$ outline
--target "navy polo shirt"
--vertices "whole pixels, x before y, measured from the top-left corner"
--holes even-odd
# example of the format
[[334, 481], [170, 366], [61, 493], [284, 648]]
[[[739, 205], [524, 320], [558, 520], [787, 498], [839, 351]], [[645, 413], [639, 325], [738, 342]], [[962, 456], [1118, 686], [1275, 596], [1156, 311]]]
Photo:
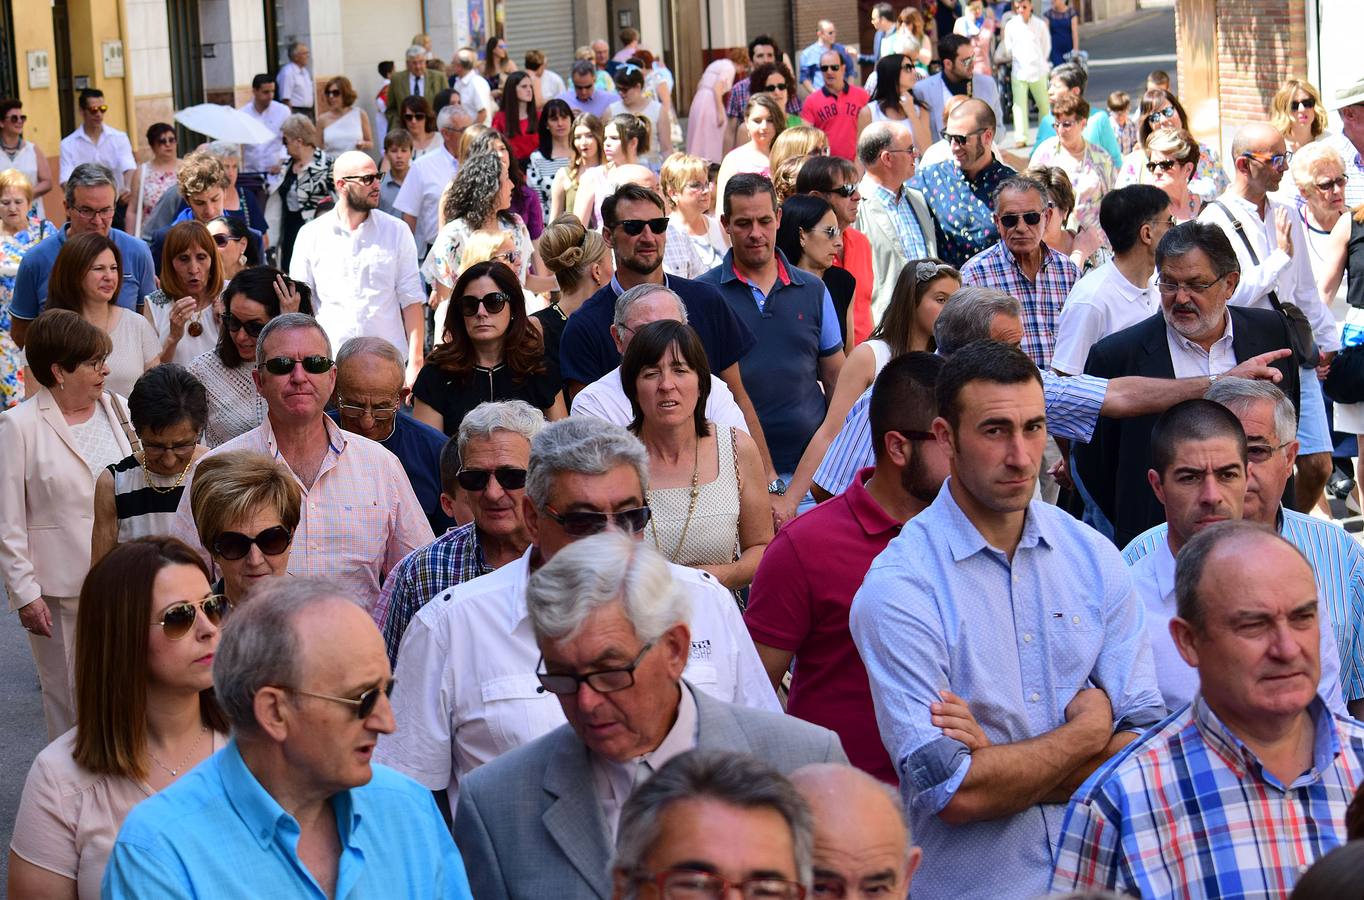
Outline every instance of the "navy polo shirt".
[[824, 419], [827, 401], [819, 380], [819, 360], [843, 348], [833, 303], [821, 278], [791, 265], [778, 250], [779, 276], [770, 293], [764, 298], [758, 288], [741, 278], [735, 270], [731, 249], [719, 266], [702, 275], [700, 280], [717, 288], [732, 311], [758, 337], [753, 347], [742, 357], [740, 365], [744, 386], [757, 412], [773, 462], [779, 473], [793, 473], [808, 443]]
[[[621, 359], [610, 334], [616, 298], [624, 291], [614, 277], [611, 282], [592, 295], [567, 319], [560, 345], [560, 372], [565, 381], [575, 381], [587, 386], [620, 366]], [[731, 310], [712, 285], [665, 274], [665, 285], [680, 296], [687, 310], [689, 323], [698, 334], [713, 373], [718, 374], [738, 362], [755, 344], [754, 334]]]
[[[49, 277], [58, 255], [68, 236], [69, 225], [63, 227], [58, 233], [34, 245], [22, 258], [15, 280], [11, 310], [12, 316], [25, 320], [35, 319], [45, 306]], [[150, 251], [144, 241], [111, 227], [108, 235], [118, 248], [122, 266], [122, 282], [117, 300], [119, 306], [135, 311], [139, 310], [145, 297], [156, 290], [155, 271]]]
[[[396, 456], [407, 475], [412, 488], [436, 535], [442, 534], [457, 523], [443, 512], [439, 499], [442, 492], [440, 477], [440, 456], [447, 440], [443, 432], [418, 420], [402, 408], [396, 418], [393, 433], [380, 444]], [[339, 424], [339, 410], [328, 410], [328, 415]]]

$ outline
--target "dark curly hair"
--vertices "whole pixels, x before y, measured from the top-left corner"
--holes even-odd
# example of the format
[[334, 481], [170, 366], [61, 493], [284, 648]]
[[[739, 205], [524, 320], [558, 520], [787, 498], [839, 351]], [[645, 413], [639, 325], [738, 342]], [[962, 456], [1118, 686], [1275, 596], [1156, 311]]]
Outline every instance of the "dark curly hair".
[[543, 338], [538, 329], [531, 325], [525, 307], [524, 293], [516, 273], [502, 262], [488, 261], [471, 265], [461, 273], [452, 290], [450, 304], [442, 327], [449, 339], [438, 344], [426, 358], [427, 362], [463, 380], [472, 375], [475, 364], [474, 349], [466, 328], [460, 302], [472, 281], [485, 277], [490, 278], [509, 299], [510, 320], [503, 338], [503, 359], [517, 382], [524, 381], [527, 376], [546, 372]]

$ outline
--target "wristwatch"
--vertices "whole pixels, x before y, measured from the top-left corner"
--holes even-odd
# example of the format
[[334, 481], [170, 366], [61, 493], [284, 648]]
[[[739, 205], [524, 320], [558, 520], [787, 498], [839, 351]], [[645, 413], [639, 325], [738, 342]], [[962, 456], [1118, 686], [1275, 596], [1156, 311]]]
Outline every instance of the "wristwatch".
[[767, 484], [767, 493], [784, 496], [787, 489], [787, 484], [780, 477]]
[[1209, 386], [1214, 384], [1223, 376], [1220, 374], [1211, 374], [1208, 376], [1209, 380]]

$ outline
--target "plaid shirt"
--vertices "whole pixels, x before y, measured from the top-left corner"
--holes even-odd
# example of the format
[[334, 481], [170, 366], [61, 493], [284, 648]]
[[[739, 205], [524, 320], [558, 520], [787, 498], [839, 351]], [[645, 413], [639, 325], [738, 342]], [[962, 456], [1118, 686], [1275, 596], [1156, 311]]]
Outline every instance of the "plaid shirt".
[[475, 522], [450, 529], [431, 543], [410, 553], [397, 564], [387, 579], [372, 615], [382, 631], [391, 665], [396, 667], [399, 646], [411, 618], [431, 599], [448, 588], [487, 574], [494, 570], [487, 563], [479, 541]]
[[1066, 298], [1079, 278], [1079, 268], [1064, 255], [1042, 244], [1043, 260], [1035, 280], [1028, 280], [1004, 242], [1000, 242], [971, 258], [961, 269], [963, 283], [994, 288], [1006, 292], [1021, 303], [1024, 332], [1021, 348], [1042, 370], [1049, 370], [1056, 337], [1057, 320]]
[[1330, 714], [1319, 699], [1309, 709], [1315, 728], [1312, 767], [1286, 786], [1264, 768], [1248, 747], [1219, 721], [1200, 697], [1132, 744], [1090, 778], [1072, 799], [1063, 828], [1051, 885], [1053, 893], [1100, 888], [1147, 898], [1224, 897], [1257, 898], [1286, 897], [1304, 870], [1345, 840], [1344, 815], [1364, 772], [1364, 723]]

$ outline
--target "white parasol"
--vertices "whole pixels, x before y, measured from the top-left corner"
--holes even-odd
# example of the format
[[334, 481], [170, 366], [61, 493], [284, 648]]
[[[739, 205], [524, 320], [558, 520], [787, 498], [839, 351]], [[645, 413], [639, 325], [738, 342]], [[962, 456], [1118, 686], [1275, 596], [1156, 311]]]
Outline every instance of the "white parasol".
[[187, 128], [218, 140], [247, 145], [257, 144], [278, 140], [278, 136], [266, 126], [249, 115], [230, 106], [204, 103], [178, 111], [174, 114], [174, 120]]

